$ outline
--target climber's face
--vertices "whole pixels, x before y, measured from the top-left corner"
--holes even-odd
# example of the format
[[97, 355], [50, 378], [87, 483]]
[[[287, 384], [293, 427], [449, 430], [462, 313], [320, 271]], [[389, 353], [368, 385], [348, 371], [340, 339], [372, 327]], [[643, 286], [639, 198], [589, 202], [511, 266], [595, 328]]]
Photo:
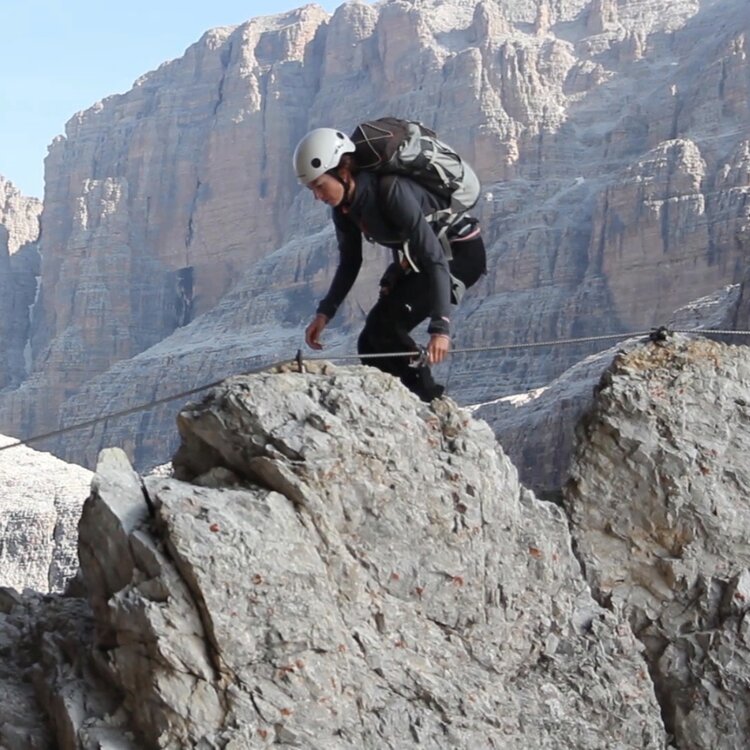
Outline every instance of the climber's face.
[[324, 173], [310, 183], [308, 186], [313, 193], [316, 199], [322, 201], [332, 207], [338, 206], [342, 201], [344, 197], [344, 187], [338, 180], [328, 173]]

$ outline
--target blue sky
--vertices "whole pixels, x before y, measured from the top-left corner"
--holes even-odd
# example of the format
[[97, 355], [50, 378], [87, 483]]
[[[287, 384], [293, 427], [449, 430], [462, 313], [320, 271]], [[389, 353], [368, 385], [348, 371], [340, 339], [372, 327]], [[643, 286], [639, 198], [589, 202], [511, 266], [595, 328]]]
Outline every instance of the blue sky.
[[[127, 91], [138, 77], [168, 60], [178, 57], [207, 30], [214, 27], [239, 24], [254, 17], [282, 12], [306, 4], [306, 0], [80, 0], [0, 0], [0, 32], [2, 55], [0, 66], [0, 174], [11, 181], [26, 195], [43, 197], [43, 163], [48, 145], [56, 135], [64, 133], [65, 122], [77, 112], [110, 95]], [[317, 0], [327, 11], [334, 11], [344, 0]]]

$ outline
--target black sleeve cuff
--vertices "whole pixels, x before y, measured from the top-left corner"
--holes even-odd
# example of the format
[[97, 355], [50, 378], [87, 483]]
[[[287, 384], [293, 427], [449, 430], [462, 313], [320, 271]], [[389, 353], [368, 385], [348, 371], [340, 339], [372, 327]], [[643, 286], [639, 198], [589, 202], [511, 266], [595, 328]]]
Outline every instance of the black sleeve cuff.
[[319, 303], [317, 308], [316, 313], [325, 315], [329, 320], [333, 318], [337, 310], [337, 306], [335, 306], [331, 303], [328, 303], [324, 300]]
[[431, 320], [431, 321], [428, 327], [428, 333], [433, 334], [439, 334], [450, 335], [450, 325], [449, 321], [443, 318], [439, 318]]

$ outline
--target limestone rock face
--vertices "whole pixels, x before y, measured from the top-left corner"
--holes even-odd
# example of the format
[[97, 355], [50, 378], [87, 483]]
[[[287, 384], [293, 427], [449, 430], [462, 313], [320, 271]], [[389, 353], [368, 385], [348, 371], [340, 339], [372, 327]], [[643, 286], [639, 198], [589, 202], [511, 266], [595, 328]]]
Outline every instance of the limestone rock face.
[[46, 164], [47, 183], [41, 288], [31, 343], [35, 361], [46, 361], [41, 375], [48, 395], [35, 410], [54, 414], [62, 400], [79, 384], [148, 348], [216, 303], [238, 274], [277, 245], [295, 186], [288, 164], [297, 134], [305, 125], [299, 118], [310, 108], [302, 62], [327, 14], [310, 6], [280, 17], [253, 20], [239, 27], [210, 30], [181, 57], [140, 78], [128, 94], [112, 97], [73, 118], [66, 126], [66, 135], [53, 142]]
[[563, 501], [572, 518], [574, 536], [588, 577], [600, 601], [627, 617], [645, 648], [664, 711], [666, 725], [678, 747], [727, 749], [747, 746], [750, 706], [746, 686], [750, 655], [747, 627], [750, 513], [747, 470], [750, 363], [746, 348], [684, 338], [619, 355], [607, 372], [594, 407], [579, 428], [579, 442]]
[[42, 203], [39, 199], [25, 196], [7, 179], [0, 175], [0, 224], [6, 228], [9, 234], [8, 249], [11, 255], [28, 243], [37, 241], [39, 234], [39, 225]]
[[[543, 497], [559, 497], [567, 478], [574, 445], [574, 432], [581, 418], [592, 406], [599, 381], [617, 354], [641, 346], [648, 335], [618, 343], [606, 350], [583, 359], [546, 386], [527, 393], [505, 397], [473, 407], [474, 414], [491, 425], [500, 443], [517, 468], [522, 482]], [[744, 283], [722, 288], [713, 294], [696, 300], [674, 312], [669, 319], [670, 328], [679, 330], [726, 329], [748, 330], [747, 294]], [[711, 337], [738, 343], [750, 343], [746, 336], [715, 336]]]
[[[484, 184], [484, 194], [477, 208], [489, 254], [488, 274], [469, 293], [454, 317], [456, 347], [508, 344], [635, 330], [662, 324], [669, 311], [743, 278], [748, 238], [747, 186], [750, 100], [746, 40], [750, 34], [750, 6], [743, 0], [657, 0], [645, 7], [640, 0], [534, 0], [347, 3], [330, 16], [317, 5], [207, 33], [183, 55], [140, 78], [129, 92], [109, 98], [72, 118], [47, 159], [40, 291], [27, 337], [28, 366], [5, 382], [13, 387], [0, 396], [0, 427], [10, 434], [40, 433], [77, 417], [104, 414], [120, 395], [158, 392], [175, 356], [185, 357], [187, 326], [201, 349], [178, 378], [189, 388], [202, 384], [206, 357], [222, 376], [235, 371], [237, 341], [262, 364], [294, 355], [309, 317], [329, 283], [337, 257], [327, 213], [296, 185], [289, 162], [296, 141], [311, 127], [332, 123], [348, 131], [361, 119], [389, 113], [423, 120], [476, 166]], [[440, 374], [462, 403], [477, 403], [544, 385], [601, 345], [453, 357]], [[350, 353], [388, 254], [368, 246], [369, 269], [330, 329], [340, 352]], [[122, 437], [114, 421], [80, 446], [89, 466], [101, 446]], [[164, 449], [131, 453], [139, 468], [168, 459]], [[171, 433], [171, 417], [158, 409], [149, 418], [160, 435]], [[226, 304], [231, 299], [250, 308], [240, 315]], [[203, 350], [217, 328], [229, 332]], [[137, 432], [126, 437], [129, 445], [142, 441]], [[293, 340], [292, 353], [280, 347]]]
[[[13, 288], [11, 270], [11, 261], [8, 247], [9, 235], [6, 228], [0, 225], [0, 342], [4, 351], [10, 351], [12, 347], [11, 339], [12, 335]], [[0, 383], [3, 387], [9, 381], [9, 374], [4, 366], [0, 372]]]
[[[608, 278], [608, 287], [614, 307], [630, 330], [637, 330], [655, 320], [665, 320], [674, 307], [672, 285], [696, 287], [699, 280], [714, 271], [713, 286], [719, 286], [722, 279], [721, 269], [705, 252], [709, 236], [709, 227], [705, 219], [706, 207], [701, 185], [706, 178], [706, 166], [694, 142], [677, 140], [663, 144], [627, 170], [620, 181], [604, 190], [594, 215], [591, 248], [596, 254], [589, 261]], [[678, 224], [683, 228], [679, 235], [664, 228]], [[634, 294], [632, 286], [635, 282], [642, 293]], [[644, 306], [644, 294], [651, 304]]]
[[[0, 452], [0, 569], [0, 586], [11, 587], [21, 590], [28, 587], [39, 592], [61, 591], [78, 569], [77, 548], [77, 527], [84, 501], [88, 495], [92, 474], [82, 467], [65, 463], [51, 455], [39, 452], [25, 446], [16, 446]], [[7, 446], [17, 441], [0, 435], [0, 446]]]
[[37, 245], [41, 204], [37, 199], [24, 197], [11, 183], [0, 176], [0, 351], [3, 355], [0, 359], [0, 389], [18, 386], [27, 375], [30, 364], [30, 353], [29, 346], [31, 314], [36, 295], [40, 261]]
[[[73, 742], [106, 728], [116, 746], [179, 748], [212, 744], [232, 748], [259, 748], [271, 745], [334, 748], [428, 747], [662, 748], [665, 739], [652, 684], [638, 645], [625, 622], [593, 602], [571, 547], [566, 519], [558, 506], [542, 502], [519, 485], [515, 469], [499, 449], [489, 428], [447, 399], [425, 406], [391, 378], [368, 368], [334, 368], [323, 363], [308, 373], [280, 371], [232, 378], [180, 412], [181, 447], [173, 459], [175, 476], [138, 477], [119, 448], [103, 451], [80, 525], [81, 574], [66, 597], [51, 600], [58, 611], [78, 604], [80, 645], [69, 654], [63, 648], [40, 664], [35, 681], [42, 711], [56, 710], [56, 740]], [[9, 605], [0, 632], [30, 653], [47, 642], [43, 617], [16, 634], [6, 627], [25, 623], [27, 598]], [[95, 704], [85, 702], [97, 680], [108, 686]], [[12, 721], [0, 725], [0, 743], [16, 729]]]

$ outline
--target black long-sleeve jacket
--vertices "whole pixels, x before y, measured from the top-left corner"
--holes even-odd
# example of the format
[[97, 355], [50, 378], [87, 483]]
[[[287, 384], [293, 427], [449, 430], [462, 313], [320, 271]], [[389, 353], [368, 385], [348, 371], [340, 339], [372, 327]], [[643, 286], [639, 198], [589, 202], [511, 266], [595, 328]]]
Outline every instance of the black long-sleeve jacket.
[[317, 312], [332, 318], [357, 278], [362, 262], [362, 234], [370, 241], [398, 250], [408, 241], [408, 251], [420, 271], [428, 276], [431, 290], [432, 304], [428, 333], [449, 333], [450, 298], [450, 272], [440, 241], [424, 217], [446, 207], [446, 203], [409, 178], [394, 175], [378, 176], [373, 173], [363, 171], [356, 174], [354, 195], [349, 206], [334, 208], [332, 213], [340, 254], [339, 264], [327, 294], [318, 306]]

